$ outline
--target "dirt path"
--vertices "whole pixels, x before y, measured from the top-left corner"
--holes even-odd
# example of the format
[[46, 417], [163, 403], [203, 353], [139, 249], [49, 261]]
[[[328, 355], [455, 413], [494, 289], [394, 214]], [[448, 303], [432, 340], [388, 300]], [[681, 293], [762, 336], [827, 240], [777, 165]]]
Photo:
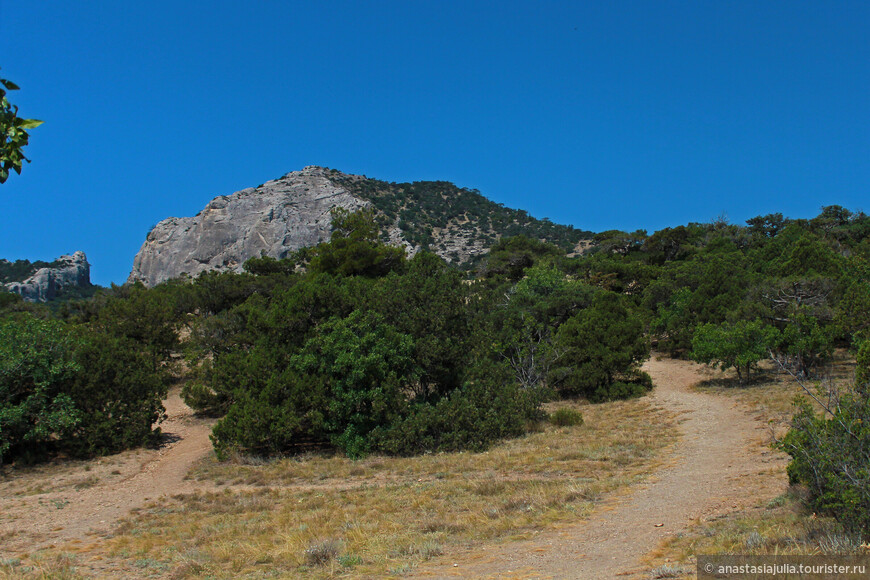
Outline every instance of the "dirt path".
[[415, 576], [427, 578], [561, 578], [594, 579], [637, 576], [643, 569], [640, 559], [668, 536], [683, 530], [697, 520], [749, 506], [782, 493], [785, 488], [784, 478], [770, 476], [781, 471], [785, 462], [784, 457], [771, 451], [766, 445], [769, 435], [766, 425], [725, 397], [695, 392], [689, 387], [706, 378], [694, 363], [662, 359], [649, 361], [644, 368], [653, 378], [656, 388], [650, 398], [654, 403], [682, 414], [681, 439], [674, 449], [671, 463], [633, 492], [610, 500], [587, 521], [555, 530], [543, 531], [530, 540], [502, 544], [437, 559], [419, 568]]
[[38, 549], [65, 542], [77, 543], [106, 531], [133, 509], [141, 507], [147, 500], [211, 487], [207, 484], [189, 481], [184, 478], [194, 463], [211, 452], [210, 423], [192, 417], [192, 410], [184, 404], [176, 391], [165, 402], [168, 418], [160, 425], [166, 436], [166, 443], [158, 449], [133, 451], [98, 460], [35, 468], [18, 473], [5, 480], [0, 479], [0, 555], [31, 553]]

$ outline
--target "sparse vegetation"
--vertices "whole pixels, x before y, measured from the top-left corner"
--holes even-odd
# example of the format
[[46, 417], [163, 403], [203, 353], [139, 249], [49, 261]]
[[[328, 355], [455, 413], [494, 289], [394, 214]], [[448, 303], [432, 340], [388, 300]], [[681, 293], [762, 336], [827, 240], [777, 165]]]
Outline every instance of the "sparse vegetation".
[[[555, 224], [547, 219], [538, 220], [522, 210], [512, 210], [489, 200], [476, 191], [458, 187], [451, 183], [442, 181], [405, 183], [392, 183], [369, 178], [359, 179], [349, 176], [342, 178], [337, 172], [333, 178], [353, 193], [371, 202], [380, 214], [382, 225], [397, 224], [409, 242], [424, 249], [434, 249], [438, 235], [435, 231], [446, 230], [461, 231], [466, 239], [466, 245], [478, 244], [481, 248], [487, 248], [500, 238], [523, 236], [535, 243], [544, 240], [564, 251], [571, 251], [580, 240], [591, 238], [592, 233], [569, 226]], [[470, 269], [476, 264], [473, 260], [460, 265]]]
[[[126, 523], [107, 546], [109, 560], [120, 563], [145, 558], [165, 563], [172, 571], [188, 565], [180, 554], [198, 552], [198, 576], [236, 577], [265, 570], [322, 578], [350, 568], [356, 576], [380, 576], [400, 567], [408, 572], [417, 564], [459, 546], [527, 536], [553, 523], [575, 521], [590, 514], [601, 496], [637, 481], [655, 465], [661, 451], [675, 440], [674, 419], [641, 399], [584, 406], [585, 423], [568, 431], [551, 425], [538, 433], [500, 443], [485, 452], [439, 453], [410, 458], [373, 456], [355, 461], [339, 455], [316, 454], [273, 459], [263, 464], [209, 461], [191, 475], [205, 481], [220, 480], [242, 489], [181, 496], [147, 507]], [[323, 564], [315, 564], [306, 551], [314, 550]], [[557, 413], [563, 403], [551, 403]]]
[[46, 268], [57, 267], [61, 264], [58, 262], [30, 261], [21, 259], [11, 262], [5, 259], [0, 259], [0, 284], [23, 281], [32, 275], [41, 268]]

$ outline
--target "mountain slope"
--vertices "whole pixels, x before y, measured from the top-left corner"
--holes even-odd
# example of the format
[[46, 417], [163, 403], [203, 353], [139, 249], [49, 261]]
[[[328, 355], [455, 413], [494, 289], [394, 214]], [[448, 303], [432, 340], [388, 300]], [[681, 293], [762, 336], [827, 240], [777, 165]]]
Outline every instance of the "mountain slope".
[[208, 270], [240, 270], [245, 260], [262, 254], [281, 259], [293, 251], [328, 240], [330, 232], [330, 212], [335, 206], [353, 210], [373, 205], [377, 212], [384, 240], [392, 244], [403, 246], [412, 254], [426, 247], [455, 265], [467, 266], [482, 255], [499, 237], [520, 234], [546, 240], [569, 249], [592, 233], [530, 217], [525, 211], [508, 209], [487, 199], [475, 191], [459, 188], [448, 182], [391, 183], [315, 166], [309, 166], [262, 185], [215, 198], [196, 217], [164, 219], [150, 232], [135, 259], [129, 282], [142, 281], [147, 287], [184, 275], [194, 276]]

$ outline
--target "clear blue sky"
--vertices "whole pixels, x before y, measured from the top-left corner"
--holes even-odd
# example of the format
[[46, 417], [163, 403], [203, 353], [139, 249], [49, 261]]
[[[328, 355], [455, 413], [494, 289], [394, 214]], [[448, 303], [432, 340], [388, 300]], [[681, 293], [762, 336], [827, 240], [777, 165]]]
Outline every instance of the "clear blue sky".
[[11, 96], [25, 115], [46, 121], [33, 132], [27, 155], [34, 161], [0, 188], [0, 257], [49, 260], [78, 249], [88, 254], [95, 283], [123, 282], [149, 227], [165, 217], [194, 215], [210, 200], [314, 163], [392, 181], [441, 179], [478, 190], [495, 201], [585, 229], [656, 229], [726, 215], [734, 222], [777, 210], [793, 217], [811, 217], [829, 203], [870, 211], [870, 2], [604, 1], [356, 1], [40, 1], [0, 0], [0, 74], [23, 87]]

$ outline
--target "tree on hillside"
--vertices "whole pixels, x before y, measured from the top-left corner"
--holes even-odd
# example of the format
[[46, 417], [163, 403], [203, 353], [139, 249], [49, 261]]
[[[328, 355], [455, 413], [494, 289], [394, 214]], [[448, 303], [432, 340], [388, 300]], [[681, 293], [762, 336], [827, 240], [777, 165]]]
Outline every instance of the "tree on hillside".
[[596, 234], [593, 238], [597, 251], [616, 254], [624, 256], [641, 249], [648, 236], [646, 230], [637, 230], [632, 233], [619, 230], [609, 230]]
[[374, 211], [368, 208], [355, 212], [342, 208], [333, 208], [332, 213], [332, 231], [330, 242], [319, 244], [310, 250], [312, 257], [309, 267], [312, 271], [347, 276], [358, 275], [377, 278], [403, 266], [405, 258], [404, 248], [389, 246], [380, 241], [379, 230]]
[[19, 90], [18, 86], [9, 80], [0, 78], [0, 137], [0, 183], [4, 183], [8, 178], [11, 169], [20, 175], [23, 162], [29, 162], [21, 150], [28, 144], [29, 136], [28, 130], [41, 125], [42, 121], [18, 117], [18, 107], [10, 103], [7, 98], [7, 91]]
[[764, 240], [773, 238], [787, 225], [789, 220], [783, 217], [783, 213], [774, 213], [761, 216], [753, 217], [746, 221], [749, 230], [752, 235]]
[[554, 258], [563, 255], [564, 251], [554, 245], [531, 238], [521, 234], [513, 237], [504, 237], [491, 247], [486, 260], [484, 272], [486, 277], [503, 276], [509, 280], [514, 281], [519, 281], [527, 270], [546, 257]]

